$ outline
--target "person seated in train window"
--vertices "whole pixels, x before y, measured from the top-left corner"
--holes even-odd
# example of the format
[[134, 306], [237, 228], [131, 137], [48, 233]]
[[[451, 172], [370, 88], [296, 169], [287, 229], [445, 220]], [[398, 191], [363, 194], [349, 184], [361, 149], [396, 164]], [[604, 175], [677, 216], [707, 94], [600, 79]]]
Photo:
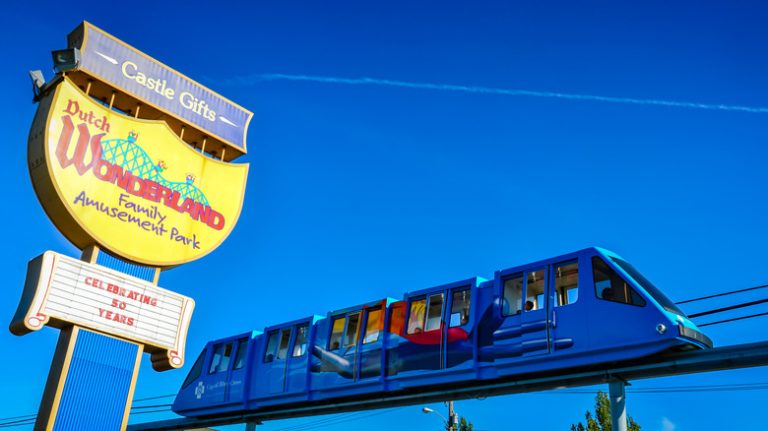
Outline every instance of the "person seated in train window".
[[274, 354], [270, 353], [266, 355], [265, 362], [267, 362], [268, 363], [273, 361], [274, 359]]
[[611, 301], [615, 300], [614, 296], [614, 292], [612, 287], [606, 287], [602, 292], [602, 299], [608, 300], [612, 300]]
[[462, 326], [466, 325], [469, 321], [469, 309], [463, 309], [461, 314], [460, 325]]
[[303, 356], [305, 352], [306, 346], [305, 344], [296, 344], [293, 349], [292, 356], [295, 357]]
[[335, 350], [339, 348], [340, 346], [340, 345], [339, 341], [334, 341], [331, 346], [331, 350]]
[[530, 311], [535, 309], [535, 306], [533, 301], [528, 300], [525, 304], [525, 311]]

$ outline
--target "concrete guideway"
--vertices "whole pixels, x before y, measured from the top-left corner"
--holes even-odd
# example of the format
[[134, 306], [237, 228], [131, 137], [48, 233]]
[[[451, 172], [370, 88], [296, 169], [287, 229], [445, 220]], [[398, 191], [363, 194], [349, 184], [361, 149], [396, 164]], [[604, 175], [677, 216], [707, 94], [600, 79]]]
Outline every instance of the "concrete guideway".
[[[387, 396], [294, 407], [283, 407], [271, 408], [252, 413], [206, 418], [183, 418], [129, 425], [128, 431], [160, 431], [183, 430], [241, 423], [259, 423], [263, 421], [411, 405], [510, 394], [534, 392], [609, 383], [611, 399], [619, 401], [611, 404], [614, 421], [626, 416], [624, 389], [626, 383], [633, 380], [761, 366], [768, 365], [768, 342], [754, 343], [721, 347], [712, 349], [669, 354], [642, 359], [607, 367], [573, 370], [562, 370], [557, 374], [533, 374], [491, 383], [442, 389], [434, 388], [420, 392], [398, 393]], [[626, 421], [622, 424], [614, 424], [614, 429], [621, 431], [626, 429]]]

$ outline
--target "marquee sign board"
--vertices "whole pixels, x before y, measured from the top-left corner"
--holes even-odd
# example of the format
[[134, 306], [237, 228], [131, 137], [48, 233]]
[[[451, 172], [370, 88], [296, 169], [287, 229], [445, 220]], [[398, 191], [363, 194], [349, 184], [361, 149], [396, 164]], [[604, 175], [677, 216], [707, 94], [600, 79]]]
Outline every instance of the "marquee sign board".
[[22, 298], [10, 328], [15, 335], [21, 335], [40, 329], [46, 324], [57, 327], [73, 324], [110, 334], [144, 344], [147, 351], [165, 354], [153, 356], [153, 362], [162, 356], [162, 364], [154, 364], [160, 369], [179, 368], [183, 365], [187, 330], [195, 304], [192, 299], [159, 287], [143, 280], [100, 266], [48, 251], [30, 262]]
[[211, 158], [185, 144], [164, 122], [136, 119], [114, 111], [92, 99], [65, 77], [42, 97], [29, 137], [30, 174], [38, 197], [51, 220], [67, 238], [82, 249], [91, 245], [98, 245], [133, 262], [158, 267], [174, 266], [200, 258], [216, 248], [229, 235], [238, 219], [244, 196], [248, 165], [227, 163]]
[[79, 70], [124, 92], [188, 124], [194, 125], [232, 147], [240, 153], [246, 153], [246, 134], [248, 125], [252, 117], [252, 113], [121, 41], [89, 23], [84, 22], [67, 37], [70, 48], [79, 48], [81, 55]]

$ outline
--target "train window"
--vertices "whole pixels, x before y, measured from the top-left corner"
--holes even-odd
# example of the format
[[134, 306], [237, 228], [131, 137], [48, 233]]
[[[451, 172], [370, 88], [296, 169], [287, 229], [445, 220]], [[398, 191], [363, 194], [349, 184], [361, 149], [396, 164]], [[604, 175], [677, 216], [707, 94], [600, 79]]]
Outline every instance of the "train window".
[[470, 290], [468, 289], [458, 291], [454, 291], [453, 294], [450, 321], [450, 326], [452, 327], [465, 325], [469, 322], [470, 302]]
[[376, 307], [378, 308], [368, 310], [367, 315], [366, 328], [363, 341], [364, 344], [372, 343], [378, 341], [381, 327], [382, 327], [382, 311], [380, 307]]
[[303, 356], [306, 352], [307, 348], [308, 330], [309, 329], [308, 324], [304, 324], [297, 327], [297, 334], [292, 354], [292, 357], [298, 357]]
[[390, 333], [399, 335], [403, 335], [403, 331], [405, 322], [405, 302], [398, 302], [391, 305], [391, 309], [390, 324]]
[[531, 271], [527, 273], [526, 300], [525, 311], [529, 311], [544, 308], [545, 304], [544, 290], [545, 288], [545, 269], [540, 269], [542, 270]]
[[440, 294], [431, 295], [428, 299], [427, 317], [424, 331], [430, 331], [440, 329], [442, 320], [442, 309], [444, 300], [444, 296], [441, 292]]
[[502, 314], [505, 316], [514, 315], [520, 313], [522, 309], [522, 295], [523, 279], [522, 275], [517, 275], [504, 280], [504, 289], [502, 307]]
[[578, 262], [569, 262], [555, 265], [555, 306], [561, 306], [575, 303], [578, 297]]
[[199, 356], [190, 370], [189, 374], [184, 381], [182, 385], [182, 390], [188, 386], [193, 382], [199, 378], [202, 372], [204, 360], [205, 358], [206, 350], [203, 350]]
[[264, 362], [267, 363], [272, 362], [275, 358], [277, 350], [278, 338], [278, 331], [269, 331], [267, 346], [265, 352], [264, 358]]
[[630, 264], [618, 258], [612, 257], [612, 260], [617, 264], [625, 271], [659, 303], [665, 310], [681, 315], [685, 314], [662, 292]]
[[598, 298], [605, 300], [633, 305], [640, 306], [644, 306], [646, 302], [630, 285], [613, 270], [601, 259], [596, 256], [592, 258], [593, 272], [595, 287]]
[[347, 320], [347, 327], [344, 340], [344, 347], [351, 347], [356, 343], [359, 326], [360, 316], [360, 312], [348, 315]]
[[214, 353], [209, 370], [209, 374], [212, 374], [224, 371], [226, 371], [228, 368], [232, 351], [232, 343], [222, 343], [214, 346]]
[[575, 289], [571, 289], [567, 290], [567, 303], [570, 304], [575, 303], [578, 299], [578, 288], [573, 288]]
[[426, 304], [426, 300], [422, 298], [422, 299], [412, 301], [410, 307], [410, 313], [408, 321], [408, 327], [407, 334], [414, 334], [421, 333], [423, 330], [425, 318]]
[[342, 336], [344, 329], [345, 318], [343, 317], [337, 317], [333, 319], [332, 331], [331, 336], [329, 340], [329, 344], [328, 348], [331, 350], [335, 350], [340, 348], [341, 344]]
[[248, 342], [248, 338], [244, 338], [238, 341], [237, 354], [234, 363], [233, 369], [240, 369], [244, 367], [246, 358]]
[[289, 341], [290, 341], [291, 330], [290, 328], [286, 328], [281, 330], [280, 341], [278, 350], [276, 358], [279, 360], [285, 359], [287, 357]]

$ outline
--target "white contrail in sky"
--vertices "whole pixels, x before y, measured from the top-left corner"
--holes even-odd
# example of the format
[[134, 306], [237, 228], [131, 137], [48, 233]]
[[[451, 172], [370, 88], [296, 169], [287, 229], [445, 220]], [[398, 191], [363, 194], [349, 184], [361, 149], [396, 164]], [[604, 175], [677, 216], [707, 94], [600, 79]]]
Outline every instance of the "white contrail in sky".
[[651, 105], [672, 107], [756, 113], [768, 113], [768, 108], [718, 104], [710, 104], [690, 102], [603, 96], [595, 95], [510, 89], [475, 86], [413, 82], [372, 78], [349, 78], [318, 76], [279, 74], [260, 74], [247, 77], [235, 78], [235, 82], [243, 84], [251, 84], [256, 81], [272, 81], [281, 80], [360, 85], [371, 85], [418, 89], [420, 89], [512, 96], [522, 96], [616, 103], [643, 105]]

